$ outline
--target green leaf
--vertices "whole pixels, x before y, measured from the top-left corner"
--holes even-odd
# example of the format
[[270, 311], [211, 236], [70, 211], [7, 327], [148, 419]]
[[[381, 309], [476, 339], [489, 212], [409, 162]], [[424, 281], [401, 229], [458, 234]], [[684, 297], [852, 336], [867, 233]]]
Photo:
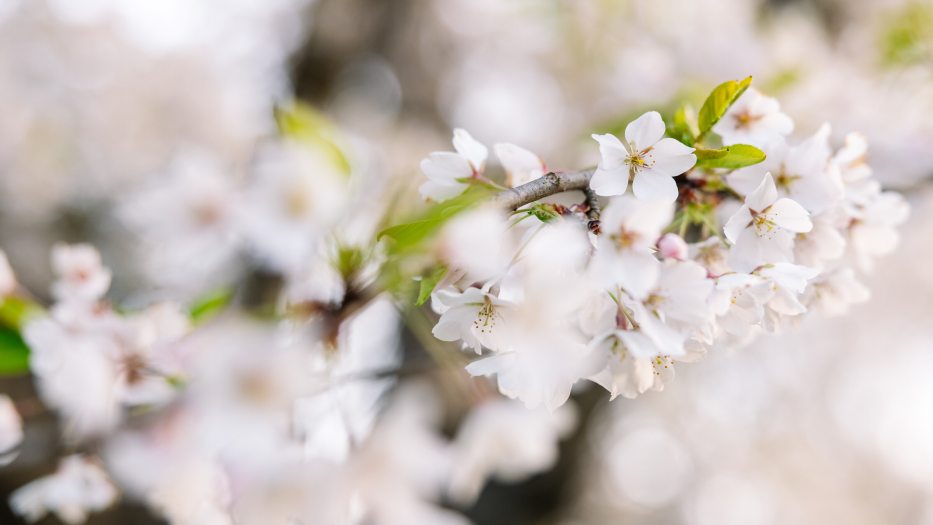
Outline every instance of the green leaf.
[[351, 162], [341, 146], [341, 141], [337, 127], [325, 116], [311, 106], [300, 102], [294, 102], [288, 105], [277, 106], [274, 110], [274, 116], [280, 132], [283, 136], [291, 138], [319, 152], [329, 159], [340, 172], [347, 176], [351, 173]]
[[22, 375], [29, 373], [29, 351], [28, 347], [20, 335], [14, 330], [7, 328], [0, 328], [0, 376]]
[[715, 168], [736, 169], [757, 164], [765, 160], [766, 156], [764, 152], [754, 146], [743, 144], [737, 144], [717, 149], [697, 149], [695, 153], [697, 157], [697, 166], [704, 168]]
[[415, 304], [419, 306], [423, 305], [428, 299], [438, 284], [448, 272], [448, 267], [441, 265], [436, 267], [429, 273], [421, 277], [420, 282], [418, 297]]
[[696, 127], [696, 118], [694, 109], [689, 105], [683, 105], [678, 108], [671, 118], [667, 127], [667, 135], [679, 141], [688, 146], [693, 146], [696, 140], [697, 133], [694, 131]]
[[752, 77], [750, 76], [740, 81], [732, 80], [723, 83], [716, 87], [705, 101], [699, 112], [698, 119], [699, 130], [701, 136], [707, 133], [723, 116], [737, 99], [742, 95], [752, 82]]
[[20, 331], [25, 324], [32, 318], [43, 313], [43, 308], [34, 302], [20, 297], [10, 296], [0, 300], [0, 325], [7, 327], [16, 331]]
[[391, 226], [379, 232], [377, 239], [388, 238], [394, 242], [389, 249], [395, 253], [405, 252], [417, 247], [437, 233], [446, 222], [458, 214], [463, 212], [480, 202], [490, 197], [493, 193], [491, 189], [483, 185], [476, 184], [471, 186], [461, 195], [443, 202], [435, 204], [419, 215], [403, 223]]
[[204, 295], [196, 299], [189, 308], [189, 316], [194, 324], [200, 324], [214, 317], [228, 306], [231, 302], [234, 294], [232, 290], [228, 288], [222, 288]]

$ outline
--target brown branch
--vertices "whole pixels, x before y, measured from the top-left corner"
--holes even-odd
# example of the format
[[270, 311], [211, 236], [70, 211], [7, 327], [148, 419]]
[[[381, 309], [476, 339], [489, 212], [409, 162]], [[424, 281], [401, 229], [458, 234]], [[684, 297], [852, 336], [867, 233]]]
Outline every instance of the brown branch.
[[507, 209], [512, 210], [546, 197], [567, 191], [578, 190], [584, 191], [588, 188], [590, 179], [596, 169], [588, 169], [579, 171], [567, 172], [551, 172], [538, 179], [522, 185], [502, 191], [494, 199], [496, 203]]

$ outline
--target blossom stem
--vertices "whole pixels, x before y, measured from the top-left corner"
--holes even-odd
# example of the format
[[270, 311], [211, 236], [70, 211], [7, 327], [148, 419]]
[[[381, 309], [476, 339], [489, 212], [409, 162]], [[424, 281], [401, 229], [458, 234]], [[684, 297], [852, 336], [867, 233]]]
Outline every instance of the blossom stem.
[[546, 197], [568, 191], [579, 190], [584, 191], [588, 188], [590, 179], [596, 169], [586, 169], [586, 170], [566, 172], [550, 172], [540, 178], [519, 186], [502, 191], [496, 195], [495, 202], [504, 208], [512, 210]]

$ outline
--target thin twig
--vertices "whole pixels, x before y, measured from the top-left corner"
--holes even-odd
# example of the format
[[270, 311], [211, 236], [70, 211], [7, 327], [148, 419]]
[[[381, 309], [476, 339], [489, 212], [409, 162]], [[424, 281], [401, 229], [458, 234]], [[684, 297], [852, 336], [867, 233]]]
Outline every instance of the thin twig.
[[595, 169], [569, 172], [549, 173], [540, 178], [517, 187], [502, 191], [495, 197], [495, 201], [504, 208], [512, 210], [546, 197], [567, 191], [578, 190], [586, 190]]

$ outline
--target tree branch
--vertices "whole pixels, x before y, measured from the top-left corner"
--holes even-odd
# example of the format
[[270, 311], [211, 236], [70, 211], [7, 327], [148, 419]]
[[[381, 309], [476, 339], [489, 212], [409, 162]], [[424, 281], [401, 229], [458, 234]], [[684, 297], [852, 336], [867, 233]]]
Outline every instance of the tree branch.
[[595, 169], [588, 169], [579, 171], [555, 173], [551, 172], [536, 180], [501, 192], [494, 198], [495, 202], [505, 208], [512, 210], [546, 197], [563, 192], [575, 190], [586, 190]]

